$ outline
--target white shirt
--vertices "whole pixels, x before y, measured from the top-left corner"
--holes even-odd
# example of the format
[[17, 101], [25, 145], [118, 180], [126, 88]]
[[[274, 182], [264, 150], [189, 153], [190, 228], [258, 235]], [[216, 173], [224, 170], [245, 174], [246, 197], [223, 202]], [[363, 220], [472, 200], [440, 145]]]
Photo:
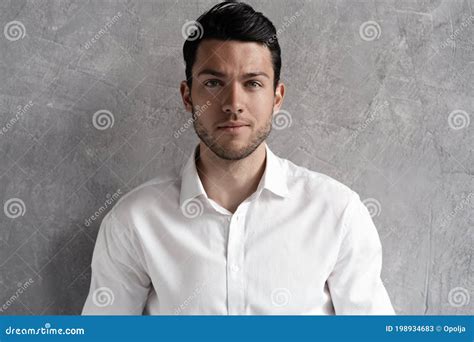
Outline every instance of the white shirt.
[[196, 170], [195, 159], [200, 146], [196, 147], [179, 174], [155, 178], [124, 195], [104, 218], [99, 230], [92, 261], [92, 276], [90, 290], [82, 314], [114, 315], [174, 315], [301, 315], [368, 314], [389, 315], [395, 314], [386, 290], [381, 280], [382, 250], [379, 236], [368, 211], [357, 194], [346, 186], [327, 176], [296, 165], [273, 154], [265, 143], [266, 153], [265, 170], [256, 191], [238, 206], [234, 214], [208, 198]]

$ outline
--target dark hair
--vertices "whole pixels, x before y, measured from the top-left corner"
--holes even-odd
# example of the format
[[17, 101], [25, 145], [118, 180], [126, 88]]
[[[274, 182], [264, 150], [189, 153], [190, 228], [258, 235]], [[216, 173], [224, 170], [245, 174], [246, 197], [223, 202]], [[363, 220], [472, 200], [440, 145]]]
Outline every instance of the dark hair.
[[277, 37], [276, 30], [271, 21], [260, 12], [256, 12], [250, 5], [242, 2], [231, 2], [225, 1], [216, 5], [199, 17], [196, 22], [191, 22], [194, 27], [188, 35], [183, 47], [183, 55], [186, 66], [185, 71], [188, 85], [191, 89], [192, 81], [192, 68], [195, 62], [197, 50], [201, 41], [205, 39], [234, 40], [248, 42], [256, 42], [264, 44], [269, 48], [271, 55], [274, 73], [274, 91], [280, 79], [281, 61], [281, 52]]

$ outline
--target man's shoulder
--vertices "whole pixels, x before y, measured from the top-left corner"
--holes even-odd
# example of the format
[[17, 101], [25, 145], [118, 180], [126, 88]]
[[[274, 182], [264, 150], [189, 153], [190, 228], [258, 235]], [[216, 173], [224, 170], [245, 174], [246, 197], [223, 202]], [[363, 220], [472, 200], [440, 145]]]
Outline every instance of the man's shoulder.
[[136, 210], [142, 210], [147, 208], [151, 204], [155, 205], [160, 202], [164, 198], [170, 199], [173, 194], [177, 194], [178, 185], [180, 181], [180, 177], [173, 173], [163, 173], [158, 176], [147, 181], [133, 188], [121, 197], [114, 206], [112, 210], [114, 211], [115, 215], [121, 215], [130, 213]]
[[343, 209], [354, 197], [358, 197], [359, 195], [347, 185], [326, 174], [309, 169], [303, 166], [298, 165], [287, 159], [283, 159], [287, 170], [289, 186], [303, 189], [305, 194], [312, 199], [329, 202], [330, 205], [340, 207], [339, 209]]

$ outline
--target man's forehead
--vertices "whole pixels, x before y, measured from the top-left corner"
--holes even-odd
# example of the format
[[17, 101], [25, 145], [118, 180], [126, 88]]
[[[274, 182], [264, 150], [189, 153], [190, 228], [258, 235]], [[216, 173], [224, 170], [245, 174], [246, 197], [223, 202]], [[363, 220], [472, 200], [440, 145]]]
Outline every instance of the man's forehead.
[[259, 73], [268, 74], [273, 70], [270, 51], [265, 45], [256, 42], [224, 41], [212, 39], [204, 40], [199, 46], [196, 56], [195, 64], [197, 73], [208, 70], [213, 70], [226, 74], [226, 68], [232, 68], [232, 70], [239, 68], [242, 73]]

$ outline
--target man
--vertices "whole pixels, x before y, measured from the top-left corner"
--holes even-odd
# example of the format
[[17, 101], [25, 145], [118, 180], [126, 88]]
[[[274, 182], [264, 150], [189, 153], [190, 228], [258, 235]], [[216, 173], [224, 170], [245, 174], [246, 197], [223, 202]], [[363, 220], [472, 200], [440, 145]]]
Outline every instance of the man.
[[271, 130], [273, 114], [280, 110], [285, 92], [284, 84], [280, 82], [281, 57], [275, 27], [265, 16], [243, 3], [220, 3], [199, 18], [196, 25], [198, 31], [188, 38], [183, 47], [187, 81], [183, 81], [180, 89], [185, 108], [192, 113], [195, 130], [200, 140], [179, 175], [161, 175], [126, 194], [105, 217], [100, 228], [93, 256], [91, 288], [82, 314], [304, 314], [395, 314], [380, 277], [382, 258], [381, 244], [375, 227], [367, 210], [356, 193], [344, 185], [327, 176], [298, 166], [273, 154], [265, 142]]

